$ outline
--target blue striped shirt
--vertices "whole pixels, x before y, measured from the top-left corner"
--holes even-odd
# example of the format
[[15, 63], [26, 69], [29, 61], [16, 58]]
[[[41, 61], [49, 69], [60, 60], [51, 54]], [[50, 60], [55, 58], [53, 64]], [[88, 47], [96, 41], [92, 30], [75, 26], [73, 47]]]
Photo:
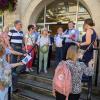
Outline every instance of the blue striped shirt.
[[22, 31], [17, 31], [15, 27], [14, 29], [10, 30], [10, 32], [8, 34], [9, 38], [10, 36], [10, 41], [11, 43], [22, 44], [23, 43], [23, 39], [24, 35]]

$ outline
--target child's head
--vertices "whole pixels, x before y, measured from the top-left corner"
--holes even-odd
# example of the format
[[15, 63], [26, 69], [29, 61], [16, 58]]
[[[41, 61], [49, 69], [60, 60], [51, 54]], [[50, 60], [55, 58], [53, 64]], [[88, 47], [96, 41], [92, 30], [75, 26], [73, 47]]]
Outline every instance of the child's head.
[[79, 50], [77, 45], [74, 45], [70, 46], [67, 52], [66, 60], [67, 59], [69, 59], [73, 61], [76, 61], [78, 57], [78, 52]]
[[60, 26], [57, 30], [58, 35], [59, 34], [62, 34], [63, 32], [63, 28], [61, 27]]

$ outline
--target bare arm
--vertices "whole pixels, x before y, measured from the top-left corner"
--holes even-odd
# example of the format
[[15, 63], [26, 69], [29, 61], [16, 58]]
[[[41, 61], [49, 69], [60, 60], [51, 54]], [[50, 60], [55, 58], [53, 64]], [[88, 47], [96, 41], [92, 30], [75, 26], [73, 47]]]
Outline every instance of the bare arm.
[[21, 62], [18, 63], [10, 64], [12, 67], [13, 68], [23, 65], [25, 65]]
[[17, 55], [24, 56], [24, 54], [13, 50], [10, 50], [11, 54]]
[[81, 46], [85, 45], [89, 45], [91, 42], [91, 36], [93, 32], [93, 30], [89, 29], [86, 34], [86, 41], [80, 44]]
[[28, 38], [25, 37], [25, 48], [27, 52], [27, 46]]

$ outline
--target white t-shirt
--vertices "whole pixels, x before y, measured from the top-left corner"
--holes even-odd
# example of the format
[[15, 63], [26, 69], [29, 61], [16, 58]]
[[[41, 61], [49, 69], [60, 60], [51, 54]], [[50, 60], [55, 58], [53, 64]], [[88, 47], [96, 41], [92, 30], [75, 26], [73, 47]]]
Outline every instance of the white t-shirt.
[[62, 47], [62, 42], [63, 40], [62, 36], [58, 34], [59, 35], [56, 35], [54, 39], [55, 41], [56, 47]]

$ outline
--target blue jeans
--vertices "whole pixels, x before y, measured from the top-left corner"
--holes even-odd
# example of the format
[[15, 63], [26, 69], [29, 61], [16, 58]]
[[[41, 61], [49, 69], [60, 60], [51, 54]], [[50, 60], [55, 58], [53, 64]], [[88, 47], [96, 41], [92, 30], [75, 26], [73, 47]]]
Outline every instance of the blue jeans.
[[62, 59], [62, 55], [63, 57], [62, 52], [62, 47], [56, 47], [56, 64], [57, 66]]

